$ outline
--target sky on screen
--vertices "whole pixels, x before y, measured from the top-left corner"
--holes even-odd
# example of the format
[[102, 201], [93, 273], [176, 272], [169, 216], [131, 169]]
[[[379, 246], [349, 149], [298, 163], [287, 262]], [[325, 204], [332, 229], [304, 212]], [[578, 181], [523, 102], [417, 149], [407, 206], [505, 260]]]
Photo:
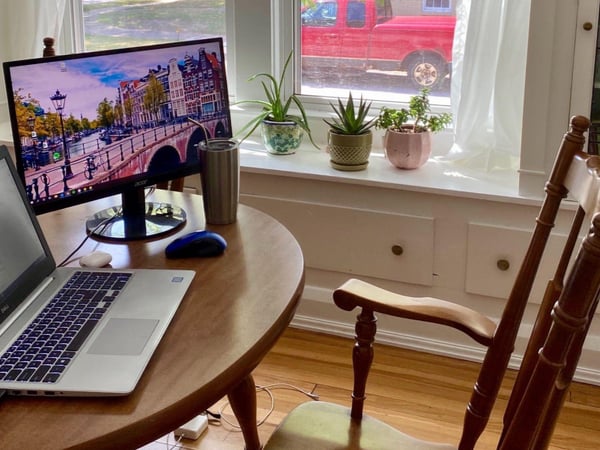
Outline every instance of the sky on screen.
[[22, 89], [21, 95], [34, 97], [46, 112], [55, 112], [50, 98], [57, 90], [67, 95], [63, 115], [67, 117], [71, 115], [78, 119], [84, 117], [92, 120], [96, 118], [98, 104], [105, 99], [115, 102], [118, 95], [118, 86], [121, 81], [135, 80], [146, 76], [150, 69], [155, 69], [159, 66], [167, 67], [170, 59], [175, 57], [180, 63], [186, 54], [197, 57], [199, 49], [203, 47], [209, 53], [220, 53], [218, 43], [205, 43], [149, 50], [93, 56], [81, 54], [74, 58], [46, 62], [41, 60], [31, 64], [19, 65], [11, 67], [12, 91]]

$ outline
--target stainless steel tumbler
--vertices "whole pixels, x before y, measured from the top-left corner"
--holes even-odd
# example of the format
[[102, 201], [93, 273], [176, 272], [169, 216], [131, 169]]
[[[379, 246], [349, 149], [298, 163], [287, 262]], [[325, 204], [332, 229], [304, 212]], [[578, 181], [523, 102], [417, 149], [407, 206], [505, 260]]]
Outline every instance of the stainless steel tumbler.
[[199, 144], [201, 168], [201, 184], [206, 224], [227, 224], [234, 223], [237, 218], [237, 210], [239, 199], [239, 174], [240, 170], [239, 159], [239, 146], [235, 140], [227, 139], [210, 139]]

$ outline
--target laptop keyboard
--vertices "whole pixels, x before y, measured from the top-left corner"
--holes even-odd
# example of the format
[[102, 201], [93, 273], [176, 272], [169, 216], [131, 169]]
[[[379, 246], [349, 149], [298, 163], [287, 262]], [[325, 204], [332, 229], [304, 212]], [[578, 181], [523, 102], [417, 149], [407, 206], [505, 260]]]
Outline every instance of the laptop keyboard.
[[36, 382], [53, 383], [57, 382], [95, 327], [109, 309], [132, 275], [131, 273], [107, 271], [101, 272], [77, 271], [4, 354], [0, 358], [0, 380], [23, 382]]

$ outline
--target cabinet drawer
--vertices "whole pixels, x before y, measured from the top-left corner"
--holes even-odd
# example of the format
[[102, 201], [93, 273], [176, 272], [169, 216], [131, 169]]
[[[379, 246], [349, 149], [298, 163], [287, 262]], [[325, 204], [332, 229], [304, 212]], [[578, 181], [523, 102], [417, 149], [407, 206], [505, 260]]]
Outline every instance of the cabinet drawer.
[[[466, 281], [465, 290], [471, 293], [507, 299], [529, 244], [532, 232], [527, 230], [470, 223], [468, 227], [468, 240]], [[555, 268], [567, 236], [559, 234], [551, 234], [550, 238], [543, 256], [529, 302], [540, 303], [548, 281], [553, 277]]]
[[287, 227], [294, 235], [302, 247], [307, 266], [318, 269], [334, 271], [430, 286], [433, 279], [433, 256], [434, 218], [422, 217], [300, 202], [249, 196], [243, 196], [243, 203], [257, 208], [273, 216]]

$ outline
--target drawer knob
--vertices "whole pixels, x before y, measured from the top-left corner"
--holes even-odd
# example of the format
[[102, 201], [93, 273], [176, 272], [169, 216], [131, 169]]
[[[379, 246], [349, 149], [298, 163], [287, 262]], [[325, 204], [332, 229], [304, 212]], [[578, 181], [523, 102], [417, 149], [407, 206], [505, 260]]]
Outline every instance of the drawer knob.
[[587, 31], [589, 31], [593, 29], [593, 24], [590, 22], [585, 22], [583, 25], [583, 29]]
[[403, 247], [399, 245], [393, 245], [391, 249], [391, 250], [393, 254], [398, 256], [403, 254]]
[[499, 270], [503, 271], [507, 271], [510, 267], [510, 264], [508, 260], [504, 259], [499, 259], [497, 262], [497, 266]]

